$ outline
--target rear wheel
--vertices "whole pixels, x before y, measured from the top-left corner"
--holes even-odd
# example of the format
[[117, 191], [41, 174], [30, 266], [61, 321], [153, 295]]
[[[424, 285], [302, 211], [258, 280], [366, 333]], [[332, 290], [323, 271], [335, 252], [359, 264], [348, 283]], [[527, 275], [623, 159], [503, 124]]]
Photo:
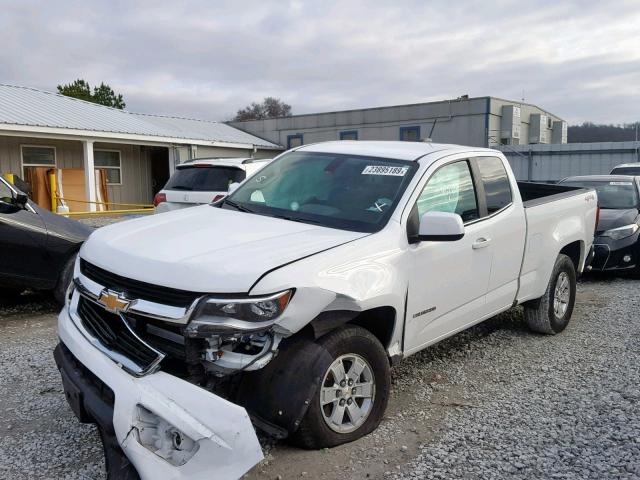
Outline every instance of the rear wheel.
[[355, 440], [373, 431], [379, 424], [384, 414], [388, 401], [390, 382], [389, 364], [385, 350], [376, 337], [365, 329], [357, 326], [348, 326], [332, 332], [318, 340], [331, 356], [322, 369], [324, 373], [307, 413], [296, 432], [291, 439], [293, 443], [305, 448], [318, 448], [331, 447]]
[[574, 264], [568, 256], [560, 254], [556, 260], [547, 289], [542, 297], [536, 300], [528, 302], [524, 305], [524, 317], [530, 329], [538, 333], [551, 334], [557, 334], [564, 330], [569, 323], [575, 303], [576, 287], [576, 273]]

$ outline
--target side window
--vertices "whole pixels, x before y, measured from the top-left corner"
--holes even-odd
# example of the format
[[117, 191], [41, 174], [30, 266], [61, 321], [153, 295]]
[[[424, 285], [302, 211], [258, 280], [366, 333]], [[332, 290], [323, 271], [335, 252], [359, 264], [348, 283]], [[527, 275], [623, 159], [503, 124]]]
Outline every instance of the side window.
[[419, 197], [417, 203], [420, 219], [426, 212], [433, 211], [456, 213], [466, 222], [479, 218], [476, 196], [472, 175], [467, 161], [460, 161], [445, 166], [436, 171], [428, 181]]
[[503, 164], [502, 160], [496, 157], [478, 157], [477, 163], [481, 179], [485, 192], [488, 214], [490, 215], [510, 204], [512, 201], [512, 193], [508, 175]]

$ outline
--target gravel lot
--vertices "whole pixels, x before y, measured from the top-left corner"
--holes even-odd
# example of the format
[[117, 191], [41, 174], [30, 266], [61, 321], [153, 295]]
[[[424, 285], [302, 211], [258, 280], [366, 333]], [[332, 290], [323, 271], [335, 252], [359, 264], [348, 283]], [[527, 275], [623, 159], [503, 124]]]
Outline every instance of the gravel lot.
[[[637, 293], [640, 282], [621, 279], [590, 279], [580, 283], [574, 318], [565, 333], [554, 337], [532, 335], [524, 328], [519, 310], [495, 318], [408, 359], [393, 370], [393, 390], [389, 410], [378, 431], [362, 440], [330, 450], [302, 451], [262, 438], [266, 459], [246, 476], [248, 480], [267, 478], [377, 478], [394, 479], [417, 478], [640, 478], [640, 297]], [[0, 310], [0, 397], [4, 406], [0, 411], [0, 478], [104, 478], [101, 447], [95, 428], [78, 424], [66, 404], [51, 353], [56, 342], [55, 324], [56, 308], [45, 296], [25, 295]]]

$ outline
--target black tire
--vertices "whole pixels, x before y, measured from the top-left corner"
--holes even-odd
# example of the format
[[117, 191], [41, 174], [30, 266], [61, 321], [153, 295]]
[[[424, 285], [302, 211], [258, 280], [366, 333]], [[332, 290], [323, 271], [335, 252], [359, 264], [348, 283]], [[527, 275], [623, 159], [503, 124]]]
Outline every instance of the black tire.
[[105, 463], [105, 468], [107, 475], [107, 480], [140, 480], [139, 475], [133, 465], [121, 449], [113, 435], [108, 435], [102, 428], [98, 427], [99, 432], [103, 448]]
[[346, 433], [339, 433], [331, 429], [325, 420], [320, 403], [321, 385], [319, 385], [307, 412], [298, 429], [290, 438], [291, 443], [303, 448], [314, 449], [332, 447], [355, 440], [375, 430], [381, 421], [387, 406], [390, 388], [390, 368], [388, 359], [384, 348], [377, 338], [364, 328], [350, 325], [335, 330], [319, 339], [318, 343], [325, 348], [329, 355], [322, 370], [327, 372], [331, 363], [342, 355], [355, 354], [364, 359], [369, 365], [373, 374], [373, 382], [375, 389], [372, 405], [366, 420], [356, 430]]
[[57, 283], [53, 290], [53, 294], [56, 301], [60, 306], [64, 305], [66, 292], [70, 283], [72, 280], [74, 267], [77, 254], [73, 253], [67, 261], [64, 266], [61, 272]]
[[[547, 289], [542, 297], [524, 304], [524, 317], [530, 329], [535, 332], [552, 335], [562, 332], [566, 327], [570, 320], [574, 306], [576, 293], [576, 274], [575, 267], [571, 259], [563, 254], [559, 254], [556, 260]], [[562, 278], [568, 279], [568, 303], [566, 303], [566, 308], [562, 314], [557, 314], [554, 308], [554, 301], [557, 285]]]

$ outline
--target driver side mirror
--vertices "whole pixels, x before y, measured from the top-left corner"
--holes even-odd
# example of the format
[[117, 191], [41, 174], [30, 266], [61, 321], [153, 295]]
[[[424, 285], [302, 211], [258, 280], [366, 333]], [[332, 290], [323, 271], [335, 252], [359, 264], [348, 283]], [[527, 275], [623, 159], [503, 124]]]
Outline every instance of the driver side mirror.
[[421, 241], [454, 241], [459, 240], [464, 237], [465, 231], [464, 224], [460, 215], [453, 213], [432, 211], [425, 213], [420, 219], [418, 239]]
[[22, 193], [18, 193], [14, 199], [14, 201], [15, 205], [23, 209], [25, 209], [28, 202], [28, 196]]
[[18, 193], [17, 195], [10, 197], [5, 197], [0, 199], [0, 213], [7, 214], [12, 214], [22, 210], [26, 209], [26, 205], [28, 201], [28, 197], [22, 193]]

